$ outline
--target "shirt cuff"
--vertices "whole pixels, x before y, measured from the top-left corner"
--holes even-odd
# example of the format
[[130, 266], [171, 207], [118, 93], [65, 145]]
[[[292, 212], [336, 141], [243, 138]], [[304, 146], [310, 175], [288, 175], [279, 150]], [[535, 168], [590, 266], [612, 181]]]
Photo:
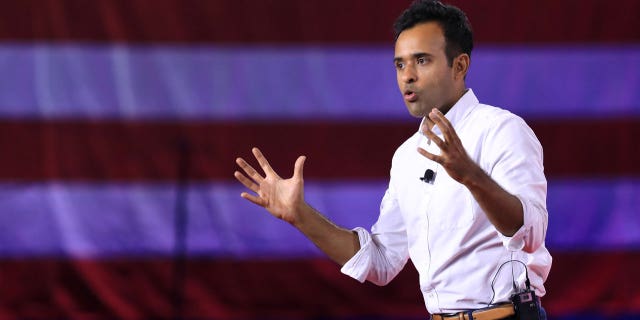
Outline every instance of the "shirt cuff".
[[358, 235], [360, 246], [360, 250], [349, 260], [345, 263], [341, 269], [342, 273], [355, 279], [362, 283], [365, 282], [371, 266], [371, 256], [369, 253], [372, 241], [371, 235], [364, 228], [358, 227], [353, 229]]

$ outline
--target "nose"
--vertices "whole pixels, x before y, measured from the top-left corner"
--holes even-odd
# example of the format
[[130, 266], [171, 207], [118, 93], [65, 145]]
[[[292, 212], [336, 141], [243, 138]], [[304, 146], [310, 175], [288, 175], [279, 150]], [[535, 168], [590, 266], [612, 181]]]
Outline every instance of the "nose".
[[411, 64], [408, 65], [407, 64], [403, 70], [402, 69], [401, 80], [405, 83], [412, 83], [416, 81], [417, 81], [417, 73], [415, 67]]

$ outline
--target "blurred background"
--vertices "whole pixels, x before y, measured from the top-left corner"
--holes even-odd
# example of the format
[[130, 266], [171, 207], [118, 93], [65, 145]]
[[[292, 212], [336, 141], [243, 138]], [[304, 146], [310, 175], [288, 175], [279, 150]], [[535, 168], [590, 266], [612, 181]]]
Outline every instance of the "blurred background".
[[[411, 264], [386, 288], [348, 279], [296, 230], [238, 197], [242, 189], [232, 176], [237, 155], [250, 158], [250, 147], [259, 145], [281, 175], [290, 176], [296, 156], [306, 154], [306, 200], [344, 227], [369, 226], [376, 220], [394, 149], [416, 130], [420, 121], [409, 117], [396, 86], [393, 64], [392, 22], [411, 1], [315, 0], [38, 0], [4, 1], [0, 2], [0, 319], [425, 319], [427, 315], [418, 286], [417, 273]], [[505, 108], [523, 117], [537, 134], [545, 150], [545, 171], [549, 181], [547, 245], [554, 259], [543, 303], [552, 319], [640, 319], [640, 37], [640, 1], [570, 0], [460, 0], [451, 2], [464, 10], [472, 22], [476, 41], [468, 83], [482, 102]]]

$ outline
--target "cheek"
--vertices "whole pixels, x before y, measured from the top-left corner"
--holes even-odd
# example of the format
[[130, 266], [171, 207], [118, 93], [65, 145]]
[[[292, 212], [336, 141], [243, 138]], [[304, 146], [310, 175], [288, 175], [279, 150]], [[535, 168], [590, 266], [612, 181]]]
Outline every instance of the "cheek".
[[431, 73], [428, 73], [422, 76], [422, 82], [421, 87], [427, 92], [431, 95], [435, 93], [434, 91], [437, 91], [439, 81], [440, 80]]
[[437, 83], [440, 76], [439, 70], [432, 68], [425, 68], [420, 72], [419, 76], [425, 84]]
[[424, 81], [424, 86], [431, 88], [439, 88], [447, 85], [448, 78], [450, 75], [446, 70], [436, 69], [431, 69], [423, 73], [422, 78]]

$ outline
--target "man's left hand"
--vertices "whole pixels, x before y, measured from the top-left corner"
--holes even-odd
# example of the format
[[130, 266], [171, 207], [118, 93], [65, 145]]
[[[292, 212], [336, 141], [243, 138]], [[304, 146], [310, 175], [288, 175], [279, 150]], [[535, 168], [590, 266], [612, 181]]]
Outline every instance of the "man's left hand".
[[423, 126], [420, 130], [440, 148], [440, 155], [433, 154], [419, 147], [418, 152], [427, 158], [440, 164], [454, 180], [464, 184], [480, 169], [476, 163], [468, 156], [456, 132], [449, 121], [438, 109], [434, 108], [428, 115], [428, 120], [432, 120], [433, 124], [438, 126], [443, 133], [444, 141], [439, 137], [427, 126]]

